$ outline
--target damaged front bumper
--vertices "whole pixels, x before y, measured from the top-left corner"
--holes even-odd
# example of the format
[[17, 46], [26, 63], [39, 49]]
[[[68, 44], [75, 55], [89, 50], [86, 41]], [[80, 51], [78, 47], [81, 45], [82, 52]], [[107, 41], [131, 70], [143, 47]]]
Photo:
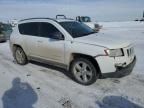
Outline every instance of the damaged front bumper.
[[116, 71], [115, 72], [103, 73], [102, 74], [102, 78], [119, 78], [130, 74], [132, 71], [136, 63], [136, 55], [133, 60], [130, 64], [125, 67], [121, 66], [116, 66]]

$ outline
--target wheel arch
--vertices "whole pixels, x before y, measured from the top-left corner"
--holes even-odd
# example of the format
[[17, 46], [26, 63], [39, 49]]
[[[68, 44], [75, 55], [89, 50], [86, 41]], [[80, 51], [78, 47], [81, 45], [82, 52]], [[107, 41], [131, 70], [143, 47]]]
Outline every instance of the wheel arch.
[[20, 45], [16, 44], [13, 44], [12, 49], [15, 50], [15, 48], [19, 47], [23, 49]]
[[74, 59], [79, 58], [86, 58], [90, 61], [91, 61], [94, 66], [100, 75], [101, 75], [101, 72], [98, 62], [94, 59], [95, 58], [89, 55], [78, 53], [72, 53], [70, 57], [69, 70], [71, 65], [71, 64]]
[[22, 48], [22, 49], [27, 56], [27, 53], [26, 52], [21, 45], [17, 44], [13, 44], [12, 49], [13, 54], [14, 54], [14, 50], [15, 51], [17, 47]]
[[[17, 62], [18, 64], [23, 65], [27, 64], [29, 59], [28, 58], [24, 50], [21, 46], [17, 44], [13, 44], [12, 48], [13, 52], [13, 56]], [[17, 59], [16, 58], [16, 51], [18, 48], [22, 50], [24, 54], [25, 59], [23, 63], [18, 63]]]

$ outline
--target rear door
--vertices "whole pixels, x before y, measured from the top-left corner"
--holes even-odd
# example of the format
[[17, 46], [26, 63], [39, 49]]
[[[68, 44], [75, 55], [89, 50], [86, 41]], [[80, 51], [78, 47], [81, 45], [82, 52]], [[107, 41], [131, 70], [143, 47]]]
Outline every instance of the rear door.
[[39, 39], [39, 29], [40, 25], [39, 27], [40, 23], [38, 22], [29, 22], [25, 23], [19, 24], [19, 30], [21, 34], [22, 34], [24, 38], [23, 37], [24, 40], [22, 41], [25, 41], [25, 47], [26, 51], [29, 56], [39, 56], [37, 55], [38, 49], [37, 42]]

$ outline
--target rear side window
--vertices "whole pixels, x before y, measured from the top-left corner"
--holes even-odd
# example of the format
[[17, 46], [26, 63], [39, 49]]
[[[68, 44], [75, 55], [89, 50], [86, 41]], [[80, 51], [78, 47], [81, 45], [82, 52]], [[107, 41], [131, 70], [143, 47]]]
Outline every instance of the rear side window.
[[39, 22], [29, 22], [31, 23], [26, 23], [20, 24], [18, 25], [19, 31], [20, 33], [26, 35], [39, 36]]

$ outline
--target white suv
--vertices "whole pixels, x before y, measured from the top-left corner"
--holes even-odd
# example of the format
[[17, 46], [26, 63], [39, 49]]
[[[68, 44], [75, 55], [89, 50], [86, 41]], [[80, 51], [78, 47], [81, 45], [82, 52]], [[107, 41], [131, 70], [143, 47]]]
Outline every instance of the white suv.
[[132, 71], [136, 61], [136, 57], [135, 57], [133, 45], [129, 43], [123, 43], [118, 40], [111, 39], [107, 35], [99, 33], [94, 33], [93, 30], [84, 24], [73, 20], [67, 19], [61, 19], [39, 18], [28, 18], [30, 19], [25, 19], [18, 22], [14, 29], [10, 38], [10, 44], [11, 50], [15, 59], [18, 64], [23, 65], [27, 64], [29, 60], [35, 60], [35, 61], [47, 63], [65, 68], [71, 72], [74, 79], [79, 83], [85, 85], [89, 85], [95, 82], [98, 77], [105, 75], [110, 75], [119, 76], [130, 73]]

